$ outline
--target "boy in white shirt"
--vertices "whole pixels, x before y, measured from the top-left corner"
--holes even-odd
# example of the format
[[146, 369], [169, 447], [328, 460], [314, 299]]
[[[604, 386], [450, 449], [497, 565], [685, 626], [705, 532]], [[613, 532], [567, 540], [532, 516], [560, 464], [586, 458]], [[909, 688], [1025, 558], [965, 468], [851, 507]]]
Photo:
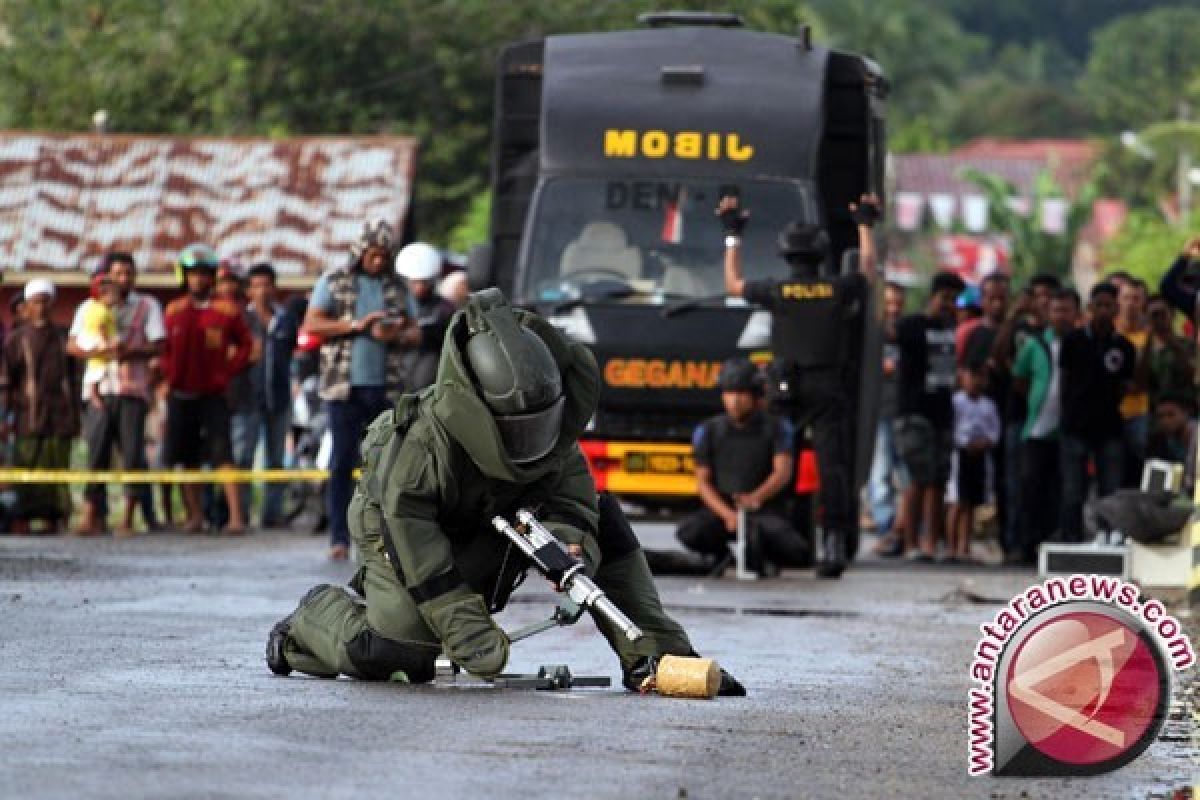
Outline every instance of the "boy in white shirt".
[[953, 395], [957, 502], [954, 508], [948, 539], [948, 551], [947, 560], [951, 562], [971, 562], [970, 539], [974, 524], [976, 509], [986, 501], [988, 481], [988, 454], [999, 440], [1001, 429], [1000, 420], [994, 401], [984, 394], [985, 376], [983, 366], [967, 366], [959, 370], [960, 389]]

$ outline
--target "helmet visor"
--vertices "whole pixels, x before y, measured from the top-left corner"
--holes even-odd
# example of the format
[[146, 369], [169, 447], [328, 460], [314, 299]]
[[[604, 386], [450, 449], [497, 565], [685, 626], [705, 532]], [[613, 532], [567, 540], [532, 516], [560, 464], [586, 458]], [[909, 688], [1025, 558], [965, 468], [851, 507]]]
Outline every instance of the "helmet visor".
[[538, 411], [519, 414], [495, 415], [495, 421], [507, 454], [512, 461], [519, 464], [535, 461], [547, 455], [553, 448], [557, 442], [560, 432], [565, 401], [565, 397], [561, 396], [550, 405]]

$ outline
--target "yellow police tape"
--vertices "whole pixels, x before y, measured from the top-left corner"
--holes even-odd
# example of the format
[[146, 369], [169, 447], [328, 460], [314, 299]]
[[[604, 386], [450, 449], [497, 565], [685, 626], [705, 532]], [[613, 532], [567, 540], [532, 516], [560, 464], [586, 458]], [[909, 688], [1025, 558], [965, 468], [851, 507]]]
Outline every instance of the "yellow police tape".
[[54, 469], [25, 469], [7, 468], [0, 470], [0, 484], [79, 484], [90, 483], [123, 484], [158, 483], [183, 484], [238, 483], [260, 482], [265, 483], [318, 482], [329, 479], [329, 471], [318, 469], [264, 469], [260, 470], [227, 468], [202, 470], [93, 471]]

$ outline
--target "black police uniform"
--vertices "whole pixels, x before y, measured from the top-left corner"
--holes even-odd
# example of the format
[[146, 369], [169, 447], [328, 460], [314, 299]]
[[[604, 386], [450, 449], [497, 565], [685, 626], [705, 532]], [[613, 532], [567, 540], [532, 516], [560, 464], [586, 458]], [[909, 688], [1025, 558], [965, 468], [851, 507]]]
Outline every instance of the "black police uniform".
[[[776, 454], [791, 454], [793, 446], [790, 422], [762, 411], [753, 413], [740, 427], [726, 414], [710, 418], [698, 426], [693, 437], [693, 452], [697, 465], [711, 468], [715, 487], [732, 506], [733, 495], [752, 491], [766, 481], [773, 469], [773, 459]], [[788, 519], [784, 493], [780, 493], [750, 515], [748, 522], [756, 527], [758, 549], [752, 560], [764, 559], [779, 566], [802, 567], [811, 565], [811, 552], [807, 542], [793, 527]], [[677, 538], [686, 547], [694, 551], [719, 558], [728, 555], [731, 536], [721, 519], [706, 507], [684, 518], [677, 532]], [[760, 569], [761, 562], [750, 567]]]
[[772, 345], [779, 388], [776, 400], [779, 411], [791, 418], [798, 432], [805, 424], [811, 424], [820, 480], [820, 496], [825, 530], [847, 533], [856, 525], [857, 506], [854, 497], [851, 455], [852, 445], [850, 403], [846, 391], [846, 366], [851, 360], [845, 344], [853, 340], [850, 322], [861, 314], [867, 297], [867, 280], [860, 273], [833, 277], [795, 277], [784, 280], [771, 279], [746, 281], [743, 292], [744, 299], [772, 311]]

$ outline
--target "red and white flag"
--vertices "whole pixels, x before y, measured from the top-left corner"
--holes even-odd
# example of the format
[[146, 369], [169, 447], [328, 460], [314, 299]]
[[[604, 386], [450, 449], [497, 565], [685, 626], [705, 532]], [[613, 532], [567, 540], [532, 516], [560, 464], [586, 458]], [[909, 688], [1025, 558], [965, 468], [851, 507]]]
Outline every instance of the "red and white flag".
[[661, 232], [661, 238], [663, 242], [674, 244], [682, 243], [684, 235], [684, 213], [686, 190], [681, 188], [676, 198], [665, 203], [664, 221]]

